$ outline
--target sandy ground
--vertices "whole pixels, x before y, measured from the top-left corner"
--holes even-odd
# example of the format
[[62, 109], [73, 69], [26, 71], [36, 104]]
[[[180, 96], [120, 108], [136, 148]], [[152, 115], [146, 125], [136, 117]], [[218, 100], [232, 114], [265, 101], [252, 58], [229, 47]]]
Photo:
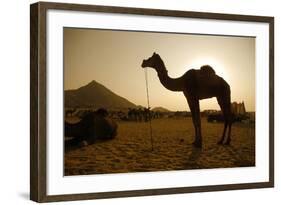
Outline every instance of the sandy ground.
[[239, 123], [234, 123], [232, 131], [232, 141], [230, 146], [216, 144], [221, 135], [223, 127], [223, 123], [207, 123], [206, 118], [202, 118], [203, 149], [193, 148], [192, 144], [194, 133], [191, 118], [173, 118], [171, 119], [156, 119], [152, 121], [153, 133], [153, 143], [154, 147], [153, 152], [149, 133], [149, 124], [144, 122], [118, 122], [118, 134], [116, 138], [110, 141], [100, 142], [87, 146], [66, 151], [65, 154], [65, 175], [77, 175], [92, 174], [115, 173], [138, 172], [150, 171], [179, 170], [215, 168], [255, 166], [255, 130], [254, 125]]

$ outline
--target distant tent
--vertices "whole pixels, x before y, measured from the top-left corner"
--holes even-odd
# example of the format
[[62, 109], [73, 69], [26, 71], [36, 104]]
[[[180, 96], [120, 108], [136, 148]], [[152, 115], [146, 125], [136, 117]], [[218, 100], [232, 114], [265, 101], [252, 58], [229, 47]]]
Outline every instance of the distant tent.
[[246, 111], [244, 101], [240, 102], [242, 103], [233, 102], [231, 105], [232, 109], [232, 113], [236, 115], [242, 115], [246, 114]]

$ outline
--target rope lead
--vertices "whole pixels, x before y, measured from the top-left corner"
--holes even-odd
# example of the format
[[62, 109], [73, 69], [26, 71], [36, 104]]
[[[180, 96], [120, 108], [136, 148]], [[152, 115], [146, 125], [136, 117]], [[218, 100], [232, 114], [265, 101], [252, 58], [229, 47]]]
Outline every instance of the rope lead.
[[149, 119], [150, 135], [151, 146], [152, 152], [154, 148], [153, 143], [152, 128], [151, 118], [150, 113], [150, 105], [149, 98], [148, 83], [148, 78], [147, 69], [144, 69], [145, 73], [146, 88], [147, 100], [148, 115]]

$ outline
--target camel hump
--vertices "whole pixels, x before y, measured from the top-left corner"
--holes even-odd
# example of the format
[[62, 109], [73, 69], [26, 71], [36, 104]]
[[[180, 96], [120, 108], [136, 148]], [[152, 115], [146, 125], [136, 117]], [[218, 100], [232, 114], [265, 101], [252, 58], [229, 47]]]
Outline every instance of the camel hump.
[[204, 74], [208, 75], [212, 75], [216, 74], [213, 68], [209, 65], [204, 65], [200, 67], [200, 69]]

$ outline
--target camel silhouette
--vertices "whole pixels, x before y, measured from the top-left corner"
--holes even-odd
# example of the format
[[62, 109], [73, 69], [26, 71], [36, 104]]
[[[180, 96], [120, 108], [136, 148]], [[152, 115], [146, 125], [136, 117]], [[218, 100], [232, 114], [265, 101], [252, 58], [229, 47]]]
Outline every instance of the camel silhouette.
[[[199, 70], [192, 69], [187, 71], [185, 74], [178, 78], [171, 78], [168, 76], [168, 72], [163, 61], [159, 55], [154, 52], [152, 56], [142, 62], [142, 67], [145, 68], [150, 67], [155, 69], [158, 75], [160, 81], [163, 86], [167, 89], [173, 91], [182, 91], [186, 99], [191, 111], [193, 124], [195, 131], [195, 139], [193, 143], [194, 147], [202, 147], [201, 123], [200, 114], [200, 109], [199, 100], [214, 97], [216, 97], [224, 117], [224, 127], [223, 132], [218, 144], [230, 144], [231, 140], [231, 127], [232, 123], [231, 104], [231, 94], [230, 87], [226, 81], [221, 77], [217, 75], [211, 66], [207, 65], [202, 66]], [[225, 138], [227, 129], [228, 127], [228, 134]]]
[[117, 130], [118, 126], [115, 121], [114, 121], [108, 117], [108, 111], [102, 108], [101, 108], [96, 111], [95, 112], [91, 111], [86, 112], [79, 122], [73, 124], [65, 121], [64, 133], [66, 137], [71, 137], [74, 139], [67, 141], [66, 145], [79, 145], [80, 142], [86, 141], [88, 145], [93, 143], [97, 140], [109, 140], [115, 138], [117, 135]]

